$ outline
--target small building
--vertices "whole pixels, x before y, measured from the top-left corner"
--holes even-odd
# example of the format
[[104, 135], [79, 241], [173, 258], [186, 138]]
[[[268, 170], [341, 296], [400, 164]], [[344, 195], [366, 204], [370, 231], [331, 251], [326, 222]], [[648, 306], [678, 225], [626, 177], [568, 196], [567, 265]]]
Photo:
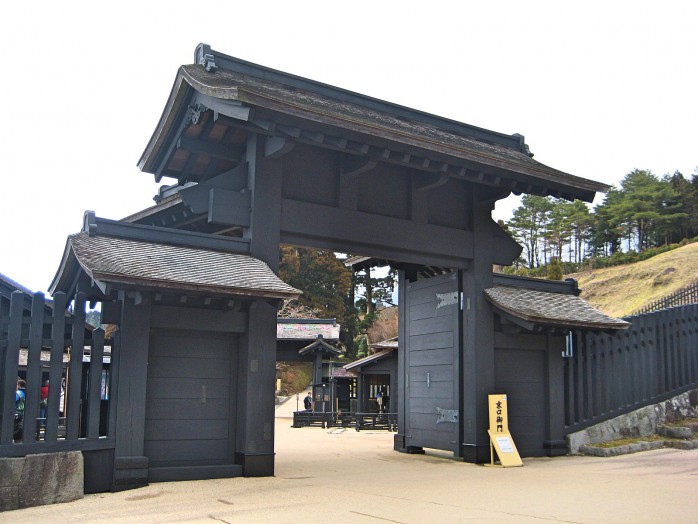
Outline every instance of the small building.
[[313, 362], [313, 371], [312, 384], [320, 384], [327, 375], [323, 371], [325, 367], [324, 363], [340, 356], [343, 352], [338, 348], [339, 342], [340, 326], [335, 319], [300, 318], [285, 318], [279, 317], [277, 321], [277, 347], [276, 360], [287, 362]]
[[379, 407], [377, 400], [379, 392], [381, 396], [382, 409], [396, 413], [399, 401], [397, 396], [392, 394], [392, 388], [397, 384], [398, 340], [396, 337], [369, 345], [369, 350], [373, 352], [367, 356], [345, 365], [345, 370], [356, 374], [356, 408], [351, 411], [360, 412], [379, 412]]
[[[50, 289], [73, 295], [78, 289], [103, 303], [104, 322], [118, 324], [121, 350], [118, 359], [119, 370], [112, 388], [117, 392], [113, 451], [93, 460], [113, 471], [112, 489], [122, 489], [157, 481], [265, 475], [273, 463], [273, 430], [274, 404], [268, 398], [273, 392], [276, 349], [276, 313], [284, 300], [297, 297], [301, 292], [279, 280], [266, 264], [239, 251], [234, 241], [206, 242], [207, 237], [105, 220], [87, 212], [83, 230], [68, 239], [61, 265]], [[269, 319], [269, 331], [251, 333], [248, 325], [261, 315]], [[240, 446], [244, 442], [254, 442], [254, 448]]]

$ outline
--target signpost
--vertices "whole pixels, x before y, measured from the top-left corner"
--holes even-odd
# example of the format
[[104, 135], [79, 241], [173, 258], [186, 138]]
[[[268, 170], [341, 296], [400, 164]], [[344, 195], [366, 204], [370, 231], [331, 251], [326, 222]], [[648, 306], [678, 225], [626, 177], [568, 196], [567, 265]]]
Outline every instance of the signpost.
[[507, 396], [502, 394], [488, 395], [489, 413], [490, 426], [488, 432], [490, 439], [491, 461], [490, 466], [495, 466], [495, 460], [494, 455], [496, 451], [501, 467], [510, 467], [523, 466], [522, 462], [508, 428], [507, 400]]

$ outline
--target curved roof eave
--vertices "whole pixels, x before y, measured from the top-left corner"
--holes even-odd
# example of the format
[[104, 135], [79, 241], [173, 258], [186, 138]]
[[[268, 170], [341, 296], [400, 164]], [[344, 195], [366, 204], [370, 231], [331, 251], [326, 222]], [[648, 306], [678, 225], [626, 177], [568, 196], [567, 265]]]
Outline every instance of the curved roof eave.
[[[533, 160], [521, 150], [468, 135], [469, 125], [462, 124], [462, 133], [456, 133], [458, 122], [428, 114], [429, 123], [424, 123], [425, 113], [397, 106], [403, 113], [414, 115], [414, 120], [354, 103], [331, 98], [326, 94], [334, 89], [340, 97], [344, 90], [326, 85], [322, 95], [309, 91], [298, 93], [296, 88], [281, 84], [224, 70], [209, 72], [199, 65], [185, 65], [180, 67], [159, 122], [138, 163], [140, 170], [154, 174], [158, 181], [179, 136], [188, 122], [192, 97], [197, 93], [222, 101], [234, 101], [292, 117], [332, 126], [338, 129], [423, 150], [458, 161], [474, 163], [523, 178], [534, 185], [563, 191], [582, 200], [591, 201], [597, 192], [606, 192], [610, 185], [565, 173]], [[387, 112], [395, 105], [387, 102], [373, 101], [384, 106]], [[507, 136], [492, 132], [494, 138]]]

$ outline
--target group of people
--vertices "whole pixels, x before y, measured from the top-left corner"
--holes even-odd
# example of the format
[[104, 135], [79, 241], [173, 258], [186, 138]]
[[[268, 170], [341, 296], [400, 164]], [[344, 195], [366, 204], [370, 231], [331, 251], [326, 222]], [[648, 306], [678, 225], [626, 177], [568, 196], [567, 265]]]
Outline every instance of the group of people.
[[[26, 381], [18, 376], [16, 385], [15, 406], [14, 427], [13, 436], [15, 440], [20, 440], [23, 436], [26, 395]], [[46, 380], [40, 389], [40, 423], [41, 427], [45, 427], [47, 401], [48, 401], [49, 380]]]

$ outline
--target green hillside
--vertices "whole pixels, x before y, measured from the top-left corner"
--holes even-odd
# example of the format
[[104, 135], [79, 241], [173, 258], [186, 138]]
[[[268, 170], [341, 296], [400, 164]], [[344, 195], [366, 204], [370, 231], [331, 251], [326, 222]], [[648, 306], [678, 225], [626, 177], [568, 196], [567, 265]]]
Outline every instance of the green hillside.
[[565, 276], [577, 279], [582, 290], [581, 297], [608, 315], [619, 317], [631, 314], [647, 304], [667, 296], [688, 285], [698, 281], [698, 243], [693, 243], [637, 263], [581, 272]]

